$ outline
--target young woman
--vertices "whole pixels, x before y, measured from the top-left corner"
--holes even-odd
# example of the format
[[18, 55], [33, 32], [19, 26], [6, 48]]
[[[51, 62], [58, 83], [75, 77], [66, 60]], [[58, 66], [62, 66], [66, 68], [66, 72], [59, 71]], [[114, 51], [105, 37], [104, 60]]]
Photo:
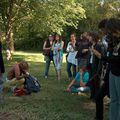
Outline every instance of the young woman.
[[81, 68], [80, 70], [77, 74], [75, 78], [75, 80], [74, 78], [68, 86], [66, 91], [69, 92], [76, 93], [80, 92], [78, 93], [85, 92], [86, 92], [90, 90], [90, 89], [87, 85], [87, 84], [89, 80], [89, 72], [85, 69], [87, 68], [82, 67], [84, 68]]
[[53, 50], [53, 58], [56, 70], [57, 74], [57, 79], [60, 80], [61, 78], [61, 69], [63, 57], [63, 51], [64, 43], [61, 38], [60, 35], [56, 34], [55, 39], [55, 41], [52, 48]]
[[45, 64], [45, 72], [44, 75], [46, 79], [48, 76], [49, 69], [51, 61], [53, 61], [53, 54], [52, 47], [54, 40], [54, 36], [50, 35], [49, 34], [49, 39], [48, 39], [44, 42], [43, 49], [44, 52], [42, 53], [44, 54], [46, 63]]
[[[70, 41], [67, 46], [67, 50], [66, 50], [68, 54], [67, 61], [67, 66], [68, 80], [72, 80], [70, 79], [75, 78], [76, 74], [76, 70], [77, 60], [75, 57], [77, 53], [75, 46], [76, 42], [76, 37], [74, 33], [70, 35]], [[71, 72], [71, 67], [72, 67], [73, 72], [73, 76]]]

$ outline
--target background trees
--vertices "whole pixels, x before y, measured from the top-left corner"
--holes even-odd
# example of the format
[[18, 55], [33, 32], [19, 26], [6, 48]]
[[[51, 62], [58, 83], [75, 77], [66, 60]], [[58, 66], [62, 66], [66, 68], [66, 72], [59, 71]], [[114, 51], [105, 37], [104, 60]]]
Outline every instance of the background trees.
[[104, 18], [107, 18], [115, 16], [120, 17], [120, 4], [119, 0], [1, 0], [0, 3], [0, 26], [1, 30], [4, 34], [5, 40], [5, 45], [8, 49], [12, 50], [17, 49], [30, 50], [41, 50], [44, 39], [51, 33], [56, 32], [64, 35], [64, 39], [66, 42], [68, 38], [70, 33], [75, 31], [79, 34], [80, 32], [85, 31], [97, 30], [97, 25], [100, 20]]

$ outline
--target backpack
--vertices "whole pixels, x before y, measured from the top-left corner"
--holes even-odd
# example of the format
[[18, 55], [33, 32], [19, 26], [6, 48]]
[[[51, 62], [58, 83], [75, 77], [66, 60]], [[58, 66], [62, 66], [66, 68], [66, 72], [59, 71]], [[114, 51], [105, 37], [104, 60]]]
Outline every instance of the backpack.
[[24, 87], [27, 91], [28, 94], [31, 94], [33, 92], [39, 92], [41, 87], [37, 79], [38, 78], [33, 77], [35, 76], [30, 75], [27, 77], [25, 77], [25, 80]]

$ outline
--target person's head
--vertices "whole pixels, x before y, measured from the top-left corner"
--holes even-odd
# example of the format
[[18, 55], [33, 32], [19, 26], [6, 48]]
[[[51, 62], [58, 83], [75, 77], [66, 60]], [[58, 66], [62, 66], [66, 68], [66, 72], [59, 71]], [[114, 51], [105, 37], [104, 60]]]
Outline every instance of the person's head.
[[54, 36], [50, 34], [49, 36], [49, 40], [52, 41], [54, 40]]
[[83, 32], [80, 36], [81, 39], [86, 39], [87, 35], [87, 32]]
[[87, 67], [83, 66], [84, 67], [80, 68], [80, 73], [84, 73], [87, 69]]
[[22, 73], [26, 73], [28, 71], [29, 67], [28, 63], [25, 61], [21, 61], [19, 64], [20, 70]]
[[70, 36], [70, 41], [73, 42], [76, 40], [76, 34], [74, 33], [73, 32]]
[[91, 41], [89, 42], [94, 43], [98, 43], [100, 38], [98, 33], [92, 32], [88, 34], [90, 35], [88, 36], [91, 36]]
[[120, 38], [120, 19], [115, 18], [111, 18], [111, 20], [110, 18], [106, 24], [106, 28], [109, 34], [110, 33], [113, 37]]
[[99, 32], [100, 36], [101, 37], [105, 36], [107, 34], [106, 25], [107, 21], [108, 23], [108, 19], [104, 19], [100, 21], [98, 25]]
[[55, 42], [61, 42], [62, 41], [62, 37], [58, 34], [56, 32], [55, 38]]

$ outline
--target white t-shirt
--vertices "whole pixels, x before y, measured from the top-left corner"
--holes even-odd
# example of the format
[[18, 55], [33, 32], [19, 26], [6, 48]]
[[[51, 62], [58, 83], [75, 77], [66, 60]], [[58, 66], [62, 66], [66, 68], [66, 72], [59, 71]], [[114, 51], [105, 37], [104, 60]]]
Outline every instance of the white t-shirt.
[[75, 58], [77, 53], [77, 51], [75, 51], [71, 44], [71, 42], [69, 42], [67, 46], [67, 50], [65, 50], [69, 53], [67, 59], [68, 62], [73, 64], [76, 65], [77, 65], [77, 59]]

